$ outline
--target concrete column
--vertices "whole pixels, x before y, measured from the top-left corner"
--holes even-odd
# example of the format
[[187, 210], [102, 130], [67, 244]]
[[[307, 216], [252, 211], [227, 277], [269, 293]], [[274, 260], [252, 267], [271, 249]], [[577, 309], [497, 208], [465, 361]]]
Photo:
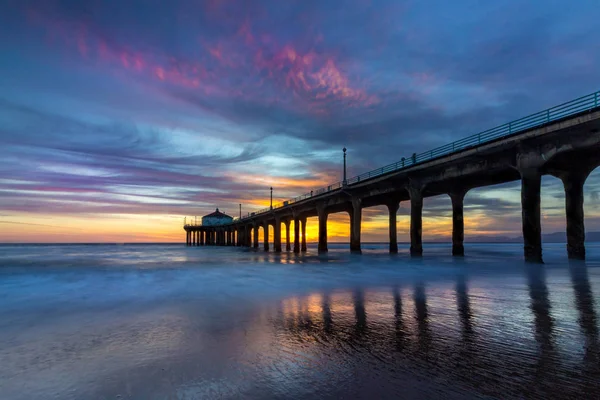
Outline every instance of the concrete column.
[[199, 232], [200, 244], [202, 246], [205, 244], [204, 239], [204, 231], [200, 230]]
[[306, 228], [307, 218], [303, 218], [301, 219], [302, 229], [301, 249], [302, 252], [306, 252], [307, 251], [306, 236]]
[[233, 241], [232, 238], [232, 233], [231, 229], [228, 229], [227, 232], [227, 243], [228, 241], [227, 245], [230, 246], [231, 246]]
[[410, 251], [411, 256], [421, 256], [423, 252], [422, 243], [422, 216], [423, 200], [421, 188], [411, 187], [408, 189], [411, 202], [411, 210], [410, 233], [411, 242]]
[[190, 242], [190, 232], [188, 231], [186, 231], [186, 246], [189, 246]]
[[464, 202], [464, 197], [467, 191], [456, 191], [449, 194], [452, 204], [452, 220], [453, 224], [452, 239], [452, 255], [457, 256], [464, 256], [464, 220], [463, 216]]
[[565, 192], [566, 225], [567, 237], [567, 250], [569, 259], [579, 259], [584, 260], [586, 255], [585, 246], [585, 236], [584, 213], [583, 205], [584, 203], [584, 192], [583, 187], [589, 173], [588, 171], [583, 172], [575, 171], [566, 174], [562, 179]]
[[293, 252], [295, 253], [299, 253], [300, 251], [300, 219], [295, 217], [294, 222], [294, 245]]
[[389, 216], [389, 253], [398, 253], [397, 234], [397, 212], [399, 208], [400, 202], [398, 201], [393, 201], [387, 204]]
[[324, 206], [317, 207], [319, 225], [318, 242], [318, 252], [323, 253], [328, 252], [327, 243], [327, 223], [328, 215]]
[[285, 223], [286, 233], [286, 251], [291, 251], [290, 236], [290, 219], [287, 219], [283, 222]]
[[269, 234], [269, 224], [266, 222], [264, 222], [263, 225], [263, 230], [264, 236], [263, 240], [264, 244], [264, 251], [269, 251], [269, 244], [268, 240]]
[[541, 231], [540, 201], [541, 181], [541, 174], [539, 168], [527, 168], [521, 170], [521, 192], [522, 214], [522, 227], [524, 243], [524, 255], [527, 262], [543, 263], [542, 256]]
[[350, 233], [350, 249], [352, 253], [361, 253], [361, 231], [362, 209], [362, 199], [358, 198], [352, 198], [352, 210], [350, 213], [350, 222], [351, 226]]
[[282, 252], [281, 237], [281, 221], [279, 218], [275, 218], [274, 229], [274, 251], [278, 253]]
[[197, 231], [195, 231], [195, 245], [198, 246], [200, 245], [199, 230]]
[[254, 235], [253, 246], [254, 248], [258, 248], [259, 246], [259, 226], [258, 224], [254, 224], [253, 229], [253, 237]]

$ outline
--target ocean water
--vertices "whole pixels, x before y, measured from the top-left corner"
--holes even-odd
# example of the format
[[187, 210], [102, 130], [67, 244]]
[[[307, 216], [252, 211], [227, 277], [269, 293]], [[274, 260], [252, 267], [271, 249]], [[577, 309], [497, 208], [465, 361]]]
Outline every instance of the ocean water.
[[167, 245], [120, 245], [0, 246], [0, 399], [185, 399], [429, 398], [433, 399], [492, 398], [600, 398], [600, 244], [588, 244], [588, 262], [568, 262], [564, 244], [545, 244], [543, 266], [523, 264], [520, 244], [467, 244], [465, 259], [451, 258], [449, 245], [426, 245], [423, 259], [411, 259], [405, 250], [389, 256], [384, 245], [364, 245], [363, 255], [350, 255], [346, 245], [330, 245], [330, 253], [320, 257], [311, 246], [307, 255], [277, 254], [238, 248]]

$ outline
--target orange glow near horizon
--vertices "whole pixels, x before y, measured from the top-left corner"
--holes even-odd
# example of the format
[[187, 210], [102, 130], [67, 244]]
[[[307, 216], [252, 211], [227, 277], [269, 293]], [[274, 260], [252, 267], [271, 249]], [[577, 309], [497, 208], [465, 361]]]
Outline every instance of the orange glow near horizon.
[[[114, 243], [149, 242], [184, 242], [183, 220], [180, 216], [146, 215], [102, 215], [41, 217], [36, 215], [21, 214], [0, 217], [0, 242], [9, 243], [13, 242], [56, 243], [62, 242], [77, 243], [103, 242]], [[368, 216], [363, 216], [361, 238], [363, 242], [388, 242], [388, 217], [387, 212]], [[495, 220], [479, 213], [465, 217], [465, 236], [497, 235], [501, 236], [514, 235], [513, 231], [497, 230]], [[435, 218], [423, 218], [423, 240], [451, 240], [452, 222], [451, 217], [437, 217]], [[328, 221], [328, 242], [349, 242], [350, 232], [349, 216], [345, 213], [329, 214]], [[397, 215], [398, 242], [409, 242], [410, 217], [405, 215]], [[318, 242], [318, 217], [307, 218], [307, 242]], [[286, 243], [286, 233], [285, 224], [281, 223], [282, 244]], [[294, 242], [294, 221], [290, 225], [290, 243]], [[269, 226], [269, 242], [273, 243], [273, 227]], [[259, 243], [263, 243], [263, 229], [259, 228]]]
[[[41, 213], [23, 212], [0, 215], [0, 243], [114, 243], [169, 242], [183, 243], [185, 239], [183, 228], [184, 218], [178, 215], [108, 214], [65, 214], [45, 215]], [[491, 236], [516, 237], [520, 235], [518, 222], [520, 218], [519, 213], [509, 214], [499, 223], [498, 217], [487, 214], [484, 209], [465, 209], [465, 241], [469, 242], [469, 237]], [[362, 242], [388, 242], [389, 238], [388, 224], [389, 216], [385, 207], [363, 208], [361, 238]], [[437, 216], [423, 215], [423, 241], [450, 241], [452, 232], [452, 217], [449, 203], [448, 212], [439, 212]], [[342, 212], [328, 215], [328, 242], [348, 243], [350, 238], [350, 222], [348, 213]], [[409, 242], [410, 217], [409, 213], [410, 203], [402, 202], [397, 217], [397, 234], [399, 242]], [[542, 206], [543, 224], [546, 232], [558, 232], [565, 229], [565, 220], [563, 215], [553, 209], [545, 210]], [[306, 240], [313, 243], [318, 241], [318, 217], [307, 218]], [[597, 219], [597, 211], [592, 203], [586, 206], [586, 218]], [[286, 233], [285, 224], [281, 224], [282, 245], [286, 244]], [[268, 200], [257, 199], [256, 204], [261, 207], [268, 207]], [[290, 243], [294, 242], [294, 221], [290, 225]], [[273, 227], [269, 228], [269, 242], [273, 243]], [[259, 242], [263, 243], [263, 228], [259, 232]], [[505, 221], [511, 218], [515, 220], [514, 227]], [[553, 200], [548, 197], [541, 202]], [[470, 201], [467, 197], [465, 205]]]

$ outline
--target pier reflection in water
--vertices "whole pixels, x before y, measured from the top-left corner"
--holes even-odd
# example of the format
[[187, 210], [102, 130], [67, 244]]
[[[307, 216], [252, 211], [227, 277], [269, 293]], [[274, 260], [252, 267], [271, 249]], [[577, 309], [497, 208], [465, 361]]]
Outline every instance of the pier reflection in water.
[[520, 263], [520, 246], [505, 245], [481, 246], [477, 254], [459, 260], [446, 257], [446, 247], [436, 248], [444, 256], [419, 259], [376, 253], [360, 256], [331, 252], [326, 256], [282, 254], [278, 256], [250, 251], [234, 252], [222, 248], [184, 249], [189, 258], [181, 263], [181, 248], [160, 246], [96, 246], [82, 252], [81, 247], [30, 247], [25, 265], [21, 264], [21, 247], [0, 254], [0, 293], [4, 294], [0, 317], [0, 399], [163, 398], [190, 399], [431, 398], [435, 399], [508, 398], [600, 398], [600, 346], [599, 342], [600, 266], [592, 245], [588, 262], [570, 263], [549, 253], [543, 267]]
[[[431, 294], [426, 282], [418, 281], [409, 285], [364, 290], [359, 287], [353, 290], [289, 298], [282, 302], [280, 312], [271, 321], [277, 333], [276, 347], [283, 349], [282, 357], [292, 361], [301, 356], [311, 360], [309, 367], [319, 369], [327, 379], [339, 385], [324, 385], [329, 391], [324, 395], [335, 395], [337, 389], [344, 393], [364, 393], [365, 389], [391, 396], [433, 395], [439, 390], [450, 396], [474, 395], [508, 397], [560, 398], [565, 397], [600, 398], [600, 347], [598, 335], [598, 321], [587, 267], [582, 263], [574, 263], [569, 267], [571, 295], [557, 298], [561, 312], [578, 314], [577, 325], [557, 324], [551, 301], [552, 296], [543, 266], [529, 265], [523, 270], [526, 298], [513, 293], [514, 298], [493, 299], [499, 293], [491, 293], [490, 298], [477, 298], [486, 292], [479, 289], [476, 297], [470, 292], [469, 275], [464, 271], [457, 272], [453, 289], [437, 286]], [[500, 307], [494, 300], [510, 303]], [[505, 313], [501, 318], [496, 318], [499, 312]]]

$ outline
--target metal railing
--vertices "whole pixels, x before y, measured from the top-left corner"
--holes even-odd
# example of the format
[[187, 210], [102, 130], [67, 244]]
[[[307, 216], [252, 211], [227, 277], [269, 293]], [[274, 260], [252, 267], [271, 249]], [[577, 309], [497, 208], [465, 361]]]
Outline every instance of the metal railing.
[[[600, 91], [598, 91], [579, 98], [493, 128], [419, 154], [414, 153], [409, 158], [403, 158], [399, 161], [348, 179], [345, 183], [349, 186], [365, 180], [410, 167], [423, 162], [462, 151], [497, 139], [506, 137], [574, 115], [600, 107]], [[274, 204], [272, 208], [267, 208], [242, 216], [241, 220], [252, 217], [313, 197], [343, 188], [343, 183], [339, 181], [324, 188], [320, 188], [280, 203]]]
[[202, 226], [202, 223], [201, 218], [199, 219], [196, 217], [189, 218], [189, 220], [186, 216], [184, 219], [184, 228], [187, 227], [193, 227]]

